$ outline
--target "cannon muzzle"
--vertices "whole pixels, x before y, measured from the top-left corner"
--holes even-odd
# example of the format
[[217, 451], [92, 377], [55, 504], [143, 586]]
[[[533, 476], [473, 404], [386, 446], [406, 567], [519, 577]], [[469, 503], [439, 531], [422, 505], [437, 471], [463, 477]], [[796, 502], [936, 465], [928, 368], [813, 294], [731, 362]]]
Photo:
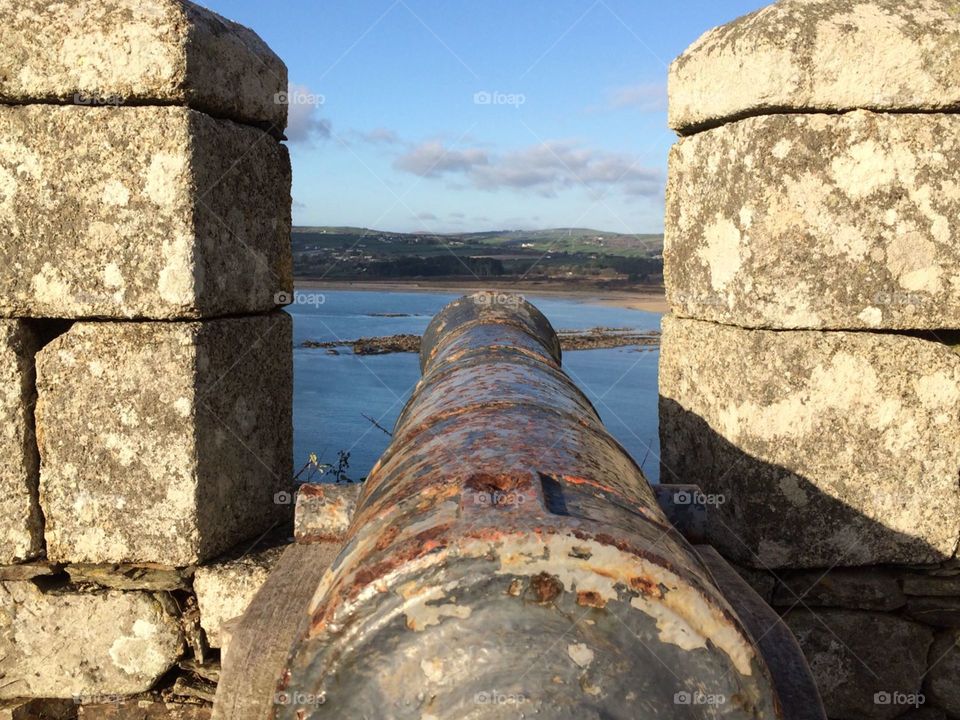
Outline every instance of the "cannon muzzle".
[[431, 321], [420, 351], [423, 376], [395, 427], [392, 442], [365, 482], [343, 549], [315, 592], [307, 626], [292, 648], [283, 682], [294, 701], [278, 707], [277, 716], [286, 720], [317, 718], [450, 720], [468, 718], [781, 718], [781, 709], [768, 667], [753, 640], [691, 546], [667, 520], [640, 468], [605, 428], [589, 400], [562, 371], [559, 339], [538, 309], [513, 295], [482, 293], [456, 300]]

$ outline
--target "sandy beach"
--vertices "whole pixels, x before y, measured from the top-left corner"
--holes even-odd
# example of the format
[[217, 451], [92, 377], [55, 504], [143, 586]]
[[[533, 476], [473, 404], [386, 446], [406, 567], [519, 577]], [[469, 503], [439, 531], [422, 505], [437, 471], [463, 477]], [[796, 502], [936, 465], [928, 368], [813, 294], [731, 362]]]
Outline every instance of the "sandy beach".
[[365, 291], [465, 293], [480, 290], [498, 290], [513, 292], [524, 295], [568, 298], [590, 303], [620, 307], [655, 313], [666, 313], [668, 309], [663, 287], [658, 285], [645, 286], [632, 290], [609, 290], [592, 287], [564, 287], [562, 283], [547, 283], [535, 281], [511, 282], [491, 282], [435, 281], [404, 281], [388, 282], [332, 281], [297, 278], [295, 282], [297, 290], [342, 290]]

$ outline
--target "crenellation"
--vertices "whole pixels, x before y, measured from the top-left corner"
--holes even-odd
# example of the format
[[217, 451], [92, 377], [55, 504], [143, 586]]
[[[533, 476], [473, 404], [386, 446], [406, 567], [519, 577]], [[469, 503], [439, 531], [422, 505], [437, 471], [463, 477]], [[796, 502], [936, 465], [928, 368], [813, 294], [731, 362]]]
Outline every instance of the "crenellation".
[[807, 656], [830, 719], [933, 719], [958, 717], [956, 630], [960, 623], [956, 552], [960, 538], [960, 375], [955, 336], [960, 324], [960, 256], [957, 248], [960, 85], [956, 82], [960, 44], [960, 12], [937, 0], [782, 0], [723, 27], [708, 32], [675, 61], [670, 70], [670, 124], [682, 136], [670, 154], [665, 240], [665, 277], [672, 316], [665, 318], [660, 371], [662, 464], [665, 471], [724, 499], [709, 510], [706, 540], [734, 561], [777, 577], [769, 603], [783, 615]]
[[292, 483], [292, 319], [278, 307], [292, 290], [290, 159], [282, 140], [287, 113], [287, 69], [255, 33], [185, 0], [79, 0], [72, 2], [21, 1], [0, 6], [0, 420], [0, 678], [0, 717], [111, 717], [210, 717], [210, 680], [219, 673], [217, 625], [243, 613], [251, 592], [197, 604], [220, 555], [231, 553], [234, 583], [254, 590], [268, 566], [245, 558], [268, 533], [282, 547], [292, 535], [292, 507], [274, 501]]
[[253, 31], [186, 0], [79, 0], [68, 3], [52, 3], [47, 0], [21, 0], [3, 5], [0, 16], [0, 103], [21, 104], [58, 103], [107, 107], [129, 105], [171, 105], [191, 107], [211, 115], [261, 127], [281, 138], [287, 121], [287, 70], [285, 64]]
[[[257, 129], [213, 118], [188, 108], [173, 106], [103, 108], [99, 107], [30, 105], [0, 107], [0, 163], [0, 182], [5, 188], [0, 205], [0, 316], [25, 317], [169, 320], [205, 318], [232, 314], [266, 312], [277, 305], [276, 296], [292, 290], [292, 269], [289, 250], [291, 169], [287, 149]], [[235, 201], [238, 196], [248, 200], [239, 206]]]
[[41, 351], [37, 358], [38, 389], [37, 426], [40, 431], [41, 499], [46, 515], [47, 558], [58, 563], [158, 563], [182, 567], [215, 557], [245, 539], [259, 535], [290, 513], [272, 499], [292, 478], [290, 407], [292, 402], [292, 372], [290, 355], [276, 350], [291, 346], [291, 318], [284, 312], [266, 315], [195, 322], [161, 323], [80, 322]]

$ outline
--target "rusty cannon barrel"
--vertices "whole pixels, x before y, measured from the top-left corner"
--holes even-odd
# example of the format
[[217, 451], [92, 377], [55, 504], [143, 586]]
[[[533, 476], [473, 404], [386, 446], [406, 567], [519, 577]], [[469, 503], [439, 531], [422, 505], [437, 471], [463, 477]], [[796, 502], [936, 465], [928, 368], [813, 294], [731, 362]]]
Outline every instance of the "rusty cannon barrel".
[[464, 718], [781, 718], [782, 713], [767, 665], [750, 636], [692, 548], [667, 521], [639, 467], [607, 431], [588, 399], [561, 370], [561, 352], [556, 333], [538, 309], [514, 296], [482, 293], [454, 301], [433, 319], [423, 339], [421, 357], [423, 376], [397, 423], [391, 444], [366, 480], [343, 549], [315, 592], [306, 626], [289, 655], [282, 683], [291, 700], [276, 711], [283, 720], [318, 718], [450, 720]]

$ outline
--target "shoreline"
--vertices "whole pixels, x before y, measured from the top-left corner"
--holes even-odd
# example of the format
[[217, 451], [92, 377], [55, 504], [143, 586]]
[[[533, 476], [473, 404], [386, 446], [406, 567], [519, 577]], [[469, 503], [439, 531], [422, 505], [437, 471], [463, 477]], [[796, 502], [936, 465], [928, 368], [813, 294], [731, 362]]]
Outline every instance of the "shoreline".
[[[659, 347], [661, 333], [655, 330], [635, 332], [621, 329], [596, 327], [588, 330], [572, 331], [559, 331], [558, 336], [563, 352], [630, 347], [651, 350]], [[360, 338], [355, 340], [316, 341], [307, 339], [297, 347], [307, 349], [324, 349], [329, 354], [338, 355], [340, 349], [349, 348], [354, 355], [380, 355], [396, 353], [420, 353], [422, 336], [414, 334], [397, 334], [385, 336]]]
[[592, 304], [617, 307], [659, 314], [667, 314], [668, 308], [663, 287], [652, 285], [638, 290], [607, 290], [600, 288], [582, 287], [564, 288], [561, 283], [542, 283], [535, 281], [499, 281], [493, 280], [489, 282], [429, 280], [387, 281], [361, 281], [321, 280], [306, 278], [294, 278], [294, 285], [297, 290], [378, 291], [420, 293], [426, 292], [459, 294], [481, 290], [503, 290], [525, 295], [576, 300]]

